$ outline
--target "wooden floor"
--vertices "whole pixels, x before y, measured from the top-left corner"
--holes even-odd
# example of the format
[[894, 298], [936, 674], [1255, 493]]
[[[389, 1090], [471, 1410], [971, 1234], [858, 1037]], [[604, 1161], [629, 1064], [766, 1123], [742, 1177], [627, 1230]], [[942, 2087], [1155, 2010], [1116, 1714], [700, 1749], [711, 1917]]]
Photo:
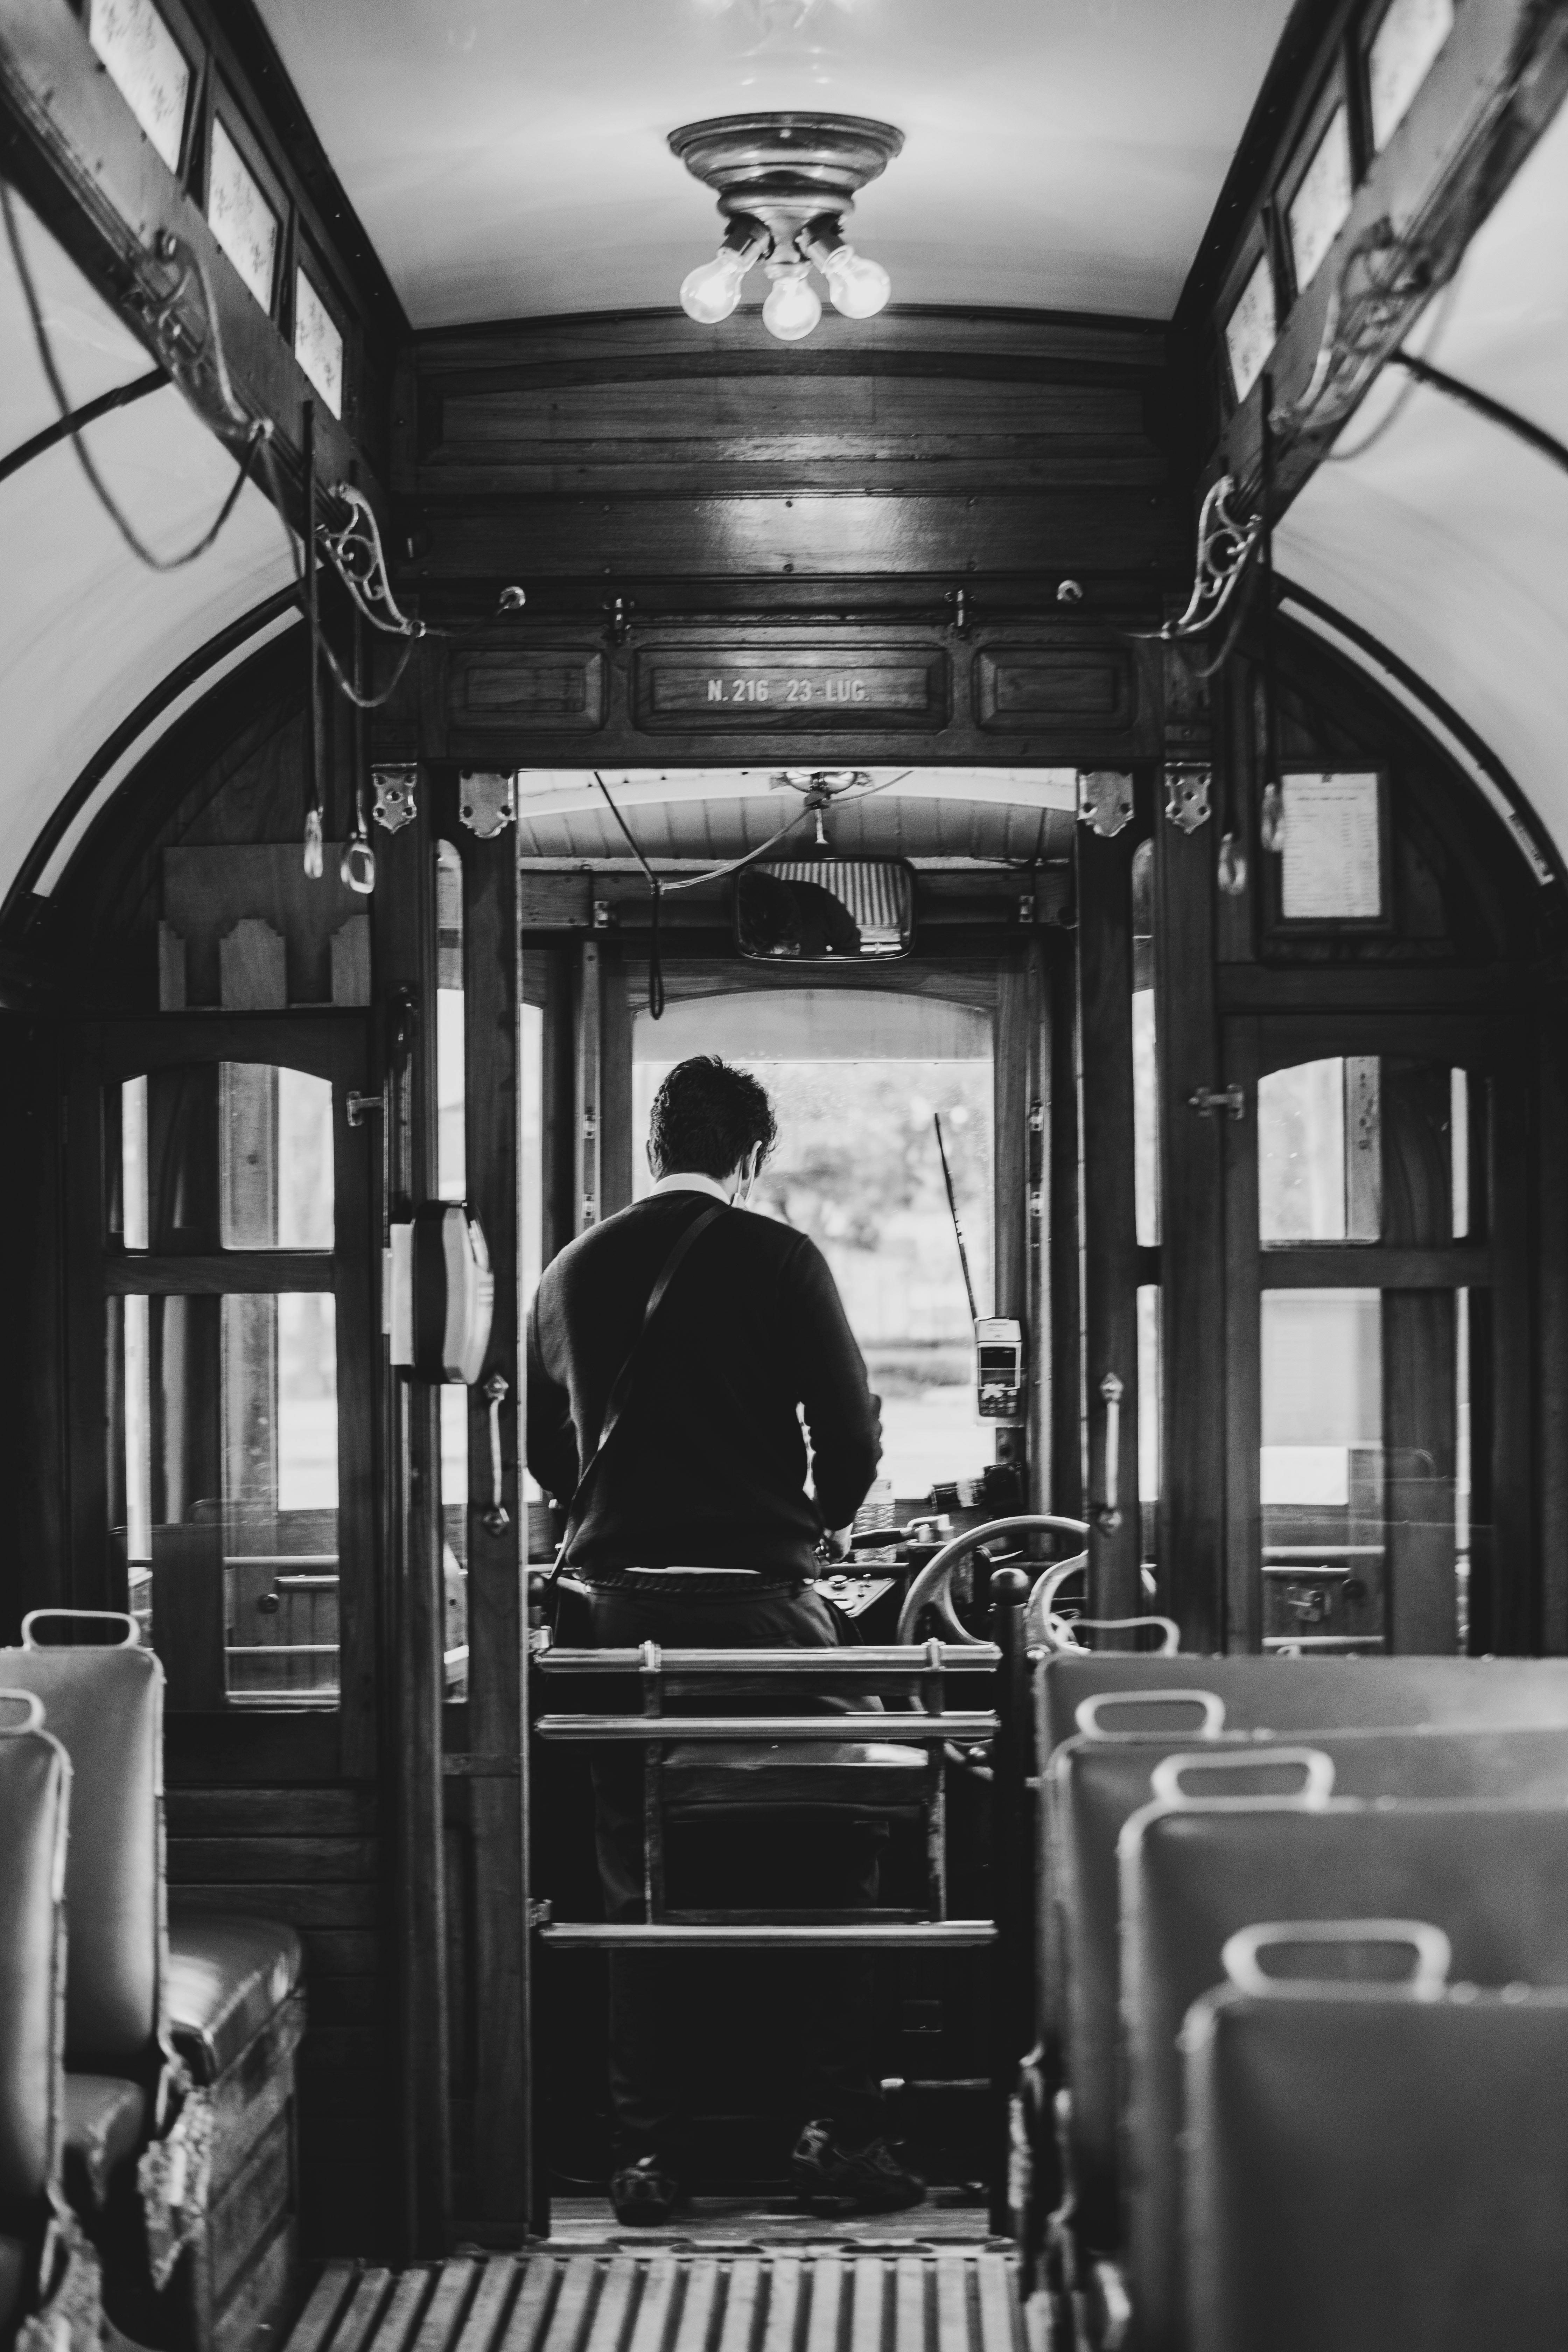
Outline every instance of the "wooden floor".
[[1009, 2252], [992, 2247], [910, 2242], [873, 2250], [863, 2243], [742, 2246], [602, 2243], [594, 2248], [553, 2242], [520, 2256], [475, 2254], [395, 2273], [350, 2263], [329, 2263], [288, 2342], [287, 2352], [1039, 2352], [1019, 2308], [1016, 2268]]
[[844, 2246], [851, 2249], [955, 2245], [1006, 2251], [1011, 2241], [988, 2239], [985, 2205], [960, 2199], [957, 2192], [935, 2189], [921, 2206], [910, 2211], [826, 2220], [806, 2213], [795, 2199], [783, 2194], [773, 2198], [701, 2197], [689, 2200], [665, 2228], [624, 2230], [616, 2223], [605, 2196], [552, 2199], [551, 2246], [668, 2245], [752, 2250], [760, 2246]]

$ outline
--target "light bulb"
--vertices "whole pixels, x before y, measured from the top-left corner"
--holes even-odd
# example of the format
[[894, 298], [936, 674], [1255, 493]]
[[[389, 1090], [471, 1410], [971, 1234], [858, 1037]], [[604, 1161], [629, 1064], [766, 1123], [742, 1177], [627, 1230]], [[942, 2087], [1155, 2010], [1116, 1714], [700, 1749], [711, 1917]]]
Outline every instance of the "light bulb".
[[700, 323], [716, 324], [731, 315], [739, 303], [742, 283], [752, 262], [749, 254], [727, 244], [721, 247], [713, 260], [694, 268], [684, 279], [679, 292], [680, 304], [688, 315]]
[[887, 305], [891, 294], [890, 276], [879, 263], [859, 255], [846, 243], [829, 254], [820, 264], [827, 280], [834, 307], [842, 314], [855, 320], [866, 320], [877, 314]]
[[822, 315], [821, 302], [808, 281], [805, 264], [792, 266], [769, 265], [775, 280], [763, 308], [763, 323], [775, 338], [789, 342], [803, 339], [816, 328]]

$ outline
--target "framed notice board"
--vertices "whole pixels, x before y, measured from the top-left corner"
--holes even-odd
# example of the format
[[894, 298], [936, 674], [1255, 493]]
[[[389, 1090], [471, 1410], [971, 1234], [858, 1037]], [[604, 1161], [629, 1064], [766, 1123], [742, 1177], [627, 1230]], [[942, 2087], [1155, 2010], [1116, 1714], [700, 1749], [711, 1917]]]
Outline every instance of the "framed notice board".
[[1270, 931], [1288, 936], [1307, 932], [1387, 930], [1392, 925], [1387, 772], [1378, 767], [1328, 771], [1288, 764], [1281, 772], [1282, 821], [1279, 852], [1264, 859], [1268, 883], [1268, 908]]

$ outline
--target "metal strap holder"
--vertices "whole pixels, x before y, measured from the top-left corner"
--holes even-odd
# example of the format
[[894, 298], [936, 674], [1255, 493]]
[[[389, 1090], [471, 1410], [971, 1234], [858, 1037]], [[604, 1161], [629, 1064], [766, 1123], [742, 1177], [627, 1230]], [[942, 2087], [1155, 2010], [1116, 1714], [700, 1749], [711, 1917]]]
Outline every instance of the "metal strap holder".
[[1245, 1089], [1239, 1085], [1233, 1085], [1223, 1089], [1198, 1088], [1187, 1097], [1188, 1107], [1200, 1116], [1208, 1117], [1223, 1114], [1235, 1121], [1245, 1119], [1247, 1106]]
[[496, 1370], [487, 1381], [482, 1392], [487, 1402], [491, 1485], [491, 1502], [482, 1515], [482, 1522], [489, 1534], [498, 1537], [505, 1533], [510, 1524], [510, 1514], [502, 1499], [503, 1472], [500, 1417], [501, 1405], [510, 1391], [510, 1385], [504, 1375]]

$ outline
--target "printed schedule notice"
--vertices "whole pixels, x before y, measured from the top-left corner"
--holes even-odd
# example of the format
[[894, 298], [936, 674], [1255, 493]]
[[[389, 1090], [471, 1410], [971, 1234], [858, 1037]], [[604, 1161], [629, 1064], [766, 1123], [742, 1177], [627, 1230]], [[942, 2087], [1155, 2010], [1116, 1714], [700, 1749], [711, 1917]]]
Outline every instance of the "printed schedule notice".
[[1384, 913], [1379, 776], [1375, 773], [1287, 774], [1283, 781], [1283, 864], [1280, 912], [1286, 921], [1378, 920]]

